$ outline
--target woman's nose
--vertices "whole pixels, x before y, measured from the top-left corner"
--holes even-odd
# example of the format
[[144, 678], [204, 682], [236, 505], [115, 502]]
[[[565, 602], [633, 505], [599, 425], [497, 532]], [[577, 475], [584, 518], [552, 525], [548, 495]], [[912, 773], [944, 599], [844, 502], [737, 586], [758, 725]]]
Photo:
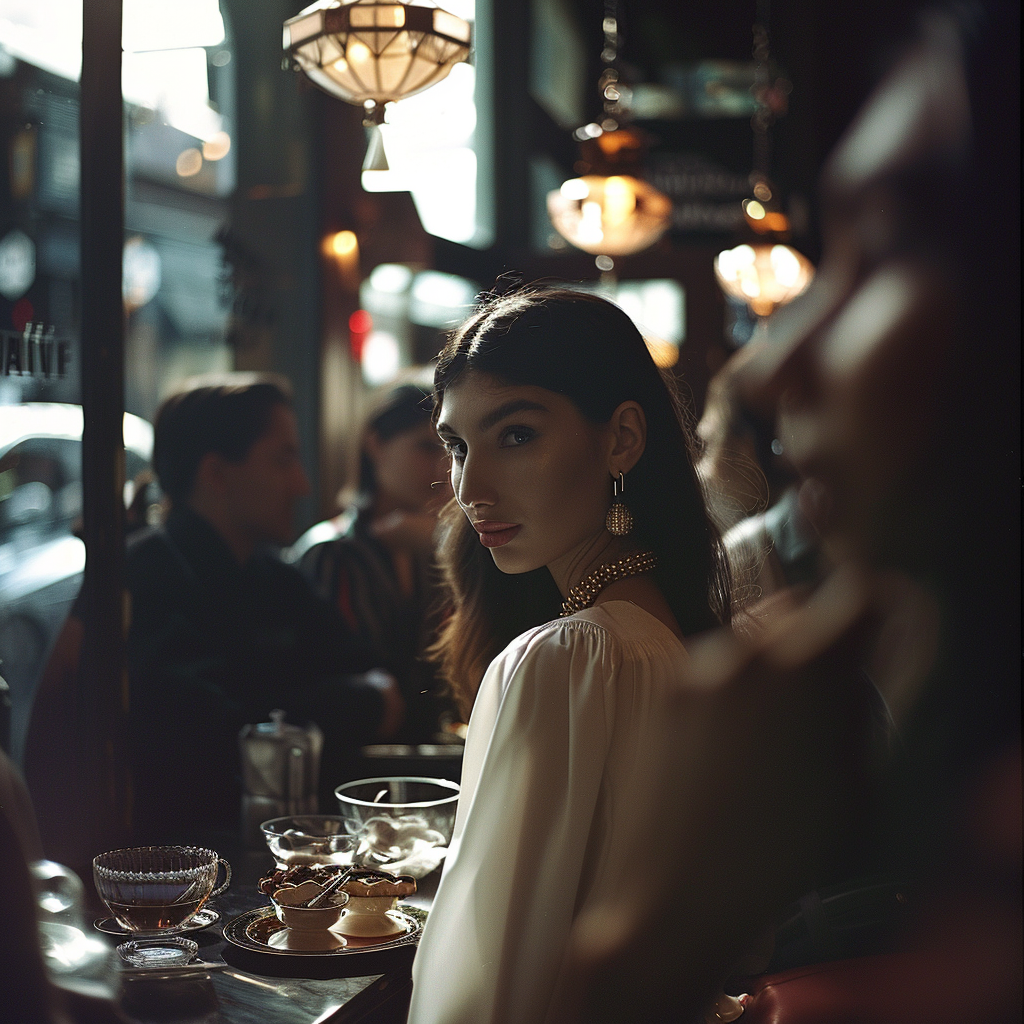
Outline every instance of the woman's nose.
[[452, 475], [452, 485], [459, 504], [464, 508], [479, 508], [488, 506], [494, 503], [495, 499], [494, 489], [488, 481], [485, 466], [480, 460], [468, 454], [461, 464], [456, 466]]

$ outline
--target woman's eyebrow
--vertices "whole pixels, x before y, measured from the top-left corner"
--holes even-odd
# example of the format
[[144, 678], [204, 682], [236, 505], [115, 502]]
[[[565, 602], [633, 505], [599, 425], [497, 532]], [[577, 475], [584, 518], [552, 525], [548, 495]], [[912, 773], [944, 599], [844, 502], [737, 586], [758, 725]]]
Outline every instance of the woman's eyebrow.
[[[505, 403], [483, 416], [477, 425], [477, 430], [482, 433], [488, 430], [505, 418], [518, 412], [525, 411], [533, 411], [548, 412], [548, 408], [542, 404], [526, 399], [514, 399]], [[454, 435], [454, 431], [449, 424], [441, 420], [435, 426], [436, 432], [440, 435]]]
[[477, 425], [480, 432], [485, 432], [505, 418], [515, 413], [523, 411], [536, 411], [545, 412], [549, 411], [545, 405], [526, 399], [517, 399], [507, 402], [483, 416]]

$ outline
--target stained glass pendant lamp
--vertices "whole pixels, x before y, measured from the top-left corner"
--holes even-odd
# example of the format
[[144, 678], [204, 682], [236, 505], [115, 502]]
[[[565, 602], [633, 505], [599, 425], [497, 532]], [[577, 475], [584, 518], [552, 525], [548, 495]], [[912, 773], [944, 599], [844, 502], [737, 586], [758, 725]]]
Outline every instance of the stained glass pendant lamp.
[[386, 169], [378, 126], [384, 122], [385, 104], [416, 94], [443, 80], [455, 64], [468, 58], [471, 46], [471, 25], [466, 21], [428, 2], [406, 3], [389, 0], [319, 0], [284, 23], [284, 49], [292, 67], [304, 72], [321, 89], [349, 103], [364, 107], [364, 125], [371, 129], [367, 158], [373, 169]]
[[595, 172], [568, 180], [547, 195], [547, 210], [552, 223], [561, 236], [578, 248], [599, 257], [627, 256], [647, 249], [662, 236], [671, 223], [672, 201], [633, 172], [639, 170], [639, 156], [645, 147], [643, 134], [621, 123], [628, 116], [627, 91], [621, 84], [615, 66], [619, 44], [619, 33], [614, 0], [606, 0], [603, 22], [604, 44], [601, 57], [605, 66], [598, 82], [604, 109], [604, 119], [578, 129], [573, 136], [581, 147], [582, 162]]

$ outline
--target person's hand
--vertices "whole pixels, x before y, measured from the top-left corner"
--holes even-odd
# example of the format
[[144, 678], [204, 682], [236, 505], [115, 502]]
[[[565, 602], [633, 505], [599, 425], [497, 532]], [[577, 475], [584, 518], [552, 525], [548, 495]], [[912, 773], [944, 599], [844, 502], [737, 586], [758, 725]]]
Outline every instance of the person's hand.
[[643, 755], [632, 823], [632, 861], [615, 866], [624, 885], [576, 922], [567, 961], [575, 1006], [565, 1008], [564, 1020], [631, 1022], [682, 1019], [697, 1012], [781, 906], [808, 890], [819, 862], [838, 845], [842, 831], [857, 824], [857, 805], [866, 788], [870, 706], [860, 666], [874, 624], [869, 583], [858, 571], [839, 570], [800, 607], [772, 616], [756, 635], [745, 639], [728, 630], [715, 631], [691, 645], [691, 667], [659, 732]]

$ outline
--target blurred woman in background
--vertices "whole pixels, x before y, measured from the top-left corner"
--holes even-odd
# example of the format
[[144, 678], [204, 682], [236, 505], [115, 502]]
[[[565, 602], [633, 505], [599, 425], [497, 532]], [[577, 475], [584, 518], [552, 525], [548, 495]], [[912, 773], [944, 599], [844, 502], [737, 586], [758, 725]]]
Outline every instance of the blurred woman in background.
[[455, 717], [450, 702], [440, 695], [434, 673], [421, 657], [424, 647], [433, 639], [441, 613], [433, 558], [437, 513], [448, 497], [447, 458], [431, 423], [430, 385], [411, 381], [389, 388], [372, 409], [361, 436], [358, 484], [353, 498], [339, 515], [308, 530], [288, 553], [319, 594], [334, 604], [352, 633], [369, 642], [378, 653], [381, 666], [396, 677], [405, 705], [402, 726], [391, 738], [399, 742], [422, 743], [432, 741], [439, 730]]

